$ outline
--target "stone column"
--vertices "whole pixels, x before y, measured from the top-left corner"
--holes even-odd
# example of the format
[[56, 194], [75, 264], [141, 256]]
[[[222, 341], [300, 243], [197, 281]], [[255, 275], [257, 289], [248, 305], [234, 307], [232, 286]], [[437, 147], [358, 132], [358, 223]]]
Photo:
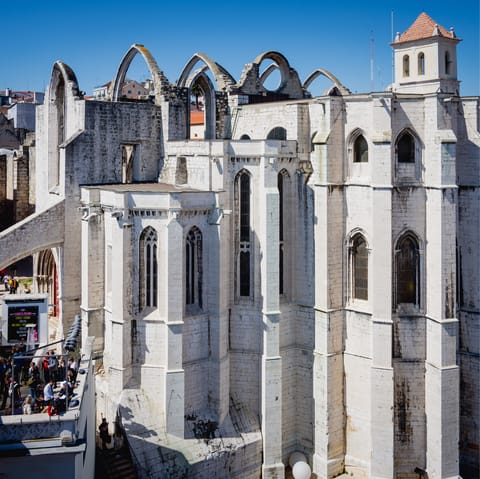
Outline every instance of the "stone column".
[[372, 306], [372, 326], [371, 331], [372, 351], [371, 374], [371, 395], [370, 408], [371, 414], [371, 457], [369, 478], [394, 478], [393, 388], [392, 345], [392, 236], [391, 187], [374, 186], [372, 193], [372, 241], [369, 265], [369, 296]]
[[183, 304], [184, 300], [183, 289], [183, 269], [184, 246], [183, 229], [179, 221], [179, 211], [170, 210], [168, 224], [166, 230], [167, 241], [165, 245], [159, 244], [160, 253], [163, 257], [163, 264], [167, 266], [165, 271], [159, 270], [160, 276], [164, 275], [163, 284], [159, 280], [159, 288], [164, 288], [164, 295], [165, 331], [165, 365], [164, 398], [165, 424], [167, 433], [183, 438], [184, 434], [184, 394], [185, 390], [184, 377], [184, 371], [182, 367]]
[[213, 210], [208, 221], [209, 226], [204, 237], [203, 250], [206, 254], [204, 258], [204, 264], [208, 264], [204, 293], [207, 299], [210, 322], [210, 343], [211, 347], [210, 356], [210, 366], [211, 374], [209, 388], [211, 392], [210, 401], [217, 415], [217, 421], [220, 426], [229, 413], [230, 393], [230, 364], [228, 350], [229, 340], [228, 307], [229, 289], [223, 286], [229, 282], [229, 252], [227, 248], [220, 248], [221, 244], [230, 244], [229, 232], [230, 216], [223, 217], [218, 208]]
[[263, 334], [262, 375], [261, 381], [262, 395], [261, 399], [262, 421], [263, 453], [262, 478], [280, 479], [284, 477], [284, 465], [282, 461], [282, 365], [279, 346], [279, 324], [280, 318], [279, 299], [279, 198], [277, 183], [276, 159], [263, 158], [260, 167], [263, 174], [262, 194], [259, 200], [259, 207], [263, 209], [260, 217], [262, 223], [257, 230], [261, 248], [261, 282]]
[[446, 479], [458, 477], [459, 469], [458, 460], [459, 420], [459, 369], [456, 363], [457, 329], [457, 321], [455, 308], [456, 220], [457, 191], [453, 188], [431, 188], [427, 190], [426, 280], [426, 343], [425, 407], [427, 427], [427, 471], [430, 477]]
[[104, 347], [104, 285], [105, 243], [103, 213], [100, 207], [89, 205], [98, 204], [99, 190], [83, 190], [82, 200], [87, 206], [83, 208], [81, 239], [81, 292], [82, 334], [82, 344], [86, 344], [87, 337], [93, 337], [93, 351], [103, 351]]
[[[315, 336], [313, 378], [314, 416], [314, 443], [313, 470], [320, 479], [327, 479], [343, 472], [345, 451], [344, 426], [344, 383], [343, 356], [343, 323], [344, 313], [342, 307], [342, 258], [343, 230], [342, 195], [341, 191], [331, 191], [327, 184], [318, 184], [314, 186], [315, 192], [315, 216], [317, 220], [315, 227], [315, 308]], [[326, 149], [324, 144], [320, 149]]]
[[110, 331], [109, 373], [111, 377], [112, 389], [112, 397], [124, 389], [131, 373], [131, 312], [132, 282], [131, 278], [132, 264], [132, 229], [128, 219], [128, 208], [116, 208], [115, 214], [107, 212], [104, 214], [109, 216], [107, 227], [111, 227], [111, 251], [107, 250], [106, 273], [107, 277], [105, 282], [111, 284], [111, 288], [107, 283], [107, 295], [111, 294], [111, 317], [110, 322], [107, 326], [106, 331]]

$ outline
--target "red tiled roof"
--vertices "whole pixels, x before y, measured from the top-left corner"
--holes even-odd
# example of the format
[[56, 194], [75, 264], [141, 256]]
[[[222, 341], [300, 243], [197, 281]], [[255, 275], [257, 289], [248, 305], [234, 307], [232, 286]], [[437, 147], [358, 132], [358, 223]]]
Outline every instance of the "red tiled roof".
[[193, 125], [200, 125], [204, 124], [204, 113], [203, 111], [195, 110], [191, 110], [190, 115], [190, 124]]
[[453, 39], [456, 38], [453, 31], [448, 31], [443, 27], [439, 25], [429, 16], [424, 12], [422, 12], [411, 26], [402, 34], [398, 37], [394, 43], [399, 43], [428, 38], [436, 36], [440, 36]]

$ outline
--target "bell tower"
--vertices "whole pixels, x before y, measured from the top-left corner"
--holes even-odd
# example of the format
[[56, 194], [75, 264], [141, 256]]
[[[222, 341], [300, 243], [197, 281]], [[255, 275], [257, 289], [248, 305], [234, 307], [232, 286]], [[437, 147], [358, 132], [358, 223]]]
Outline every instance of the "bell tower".
[[397, 33], [395, 41], [391, 44], [394, 50], [395, 79], [392, 87], [393, 91], [400, 93], [445, 93], [459, 95], [459, 82], [457, 78], [457, 59], [456, 46], [461, 40], [456, 38], [453, 28], [448, 31], [437, 23], [425, 13], [421, 13], [415, 21], [403, 34]]

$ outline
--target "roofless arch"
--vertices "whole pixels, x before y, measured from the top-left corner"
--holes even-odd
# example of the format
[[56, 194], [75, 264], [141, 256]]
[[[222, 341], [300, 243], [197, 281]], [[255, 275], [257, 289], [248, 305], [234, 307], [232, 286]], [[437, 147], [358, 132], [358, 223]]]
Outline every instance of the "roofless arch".
[[[68, 65], [60, 61], [56, 61], [53, 66], [49, 88], [49, 96], [50, 100], [55, 100], [60, 91], [65, 95], [67, 88], [73, 96], [78, 97], [80, 96], [80, 91], [75, 73], [73, 71]], [[65, 88], [59, 88], [63, 84]]]
[[343, 85], [332, 73], [327, 70], [319, 68], [312, 72], [303, 83], [303, 88], [308, 91], [308, 88], [314, 80], [320, 76], [324, 76], [330, 80], [334, 85], [337, 89], [341, 96], [347, 95], [351, 94], [350, 90]]
[[274, 65], [270, 65], [260, 77], [262, 84], [271, 73], [276, 69], [275, 66], [280, 70], [281, 78], [281, 85], [284, 85], [288, 80], [291, 68], [288, 61], [285, 56], [278, 52], [274, 51], [267, 51], [257, 56], [253, 63], [259, 66], [263, 61], [268, 59], [273, 61]]
[[[253, 62], [246, 65], [243, 72], [240, 80], [238, 86], [243, 93], [253, 95], [260, 95], [266, 92], [281, 95], [285, 95], [285, 98], [304, 98], [303, 90], [297, 71], [292, 68], [284, 55], [275, 51], [267, 51], [257, 56]], [[278, 70], [280, 73], [280, 83], [277, 89], [273, 90], [267, 90], [263, 84], [272, 73]], [[260, 73], [260, 64], [266, 60], [271, 60], [273, 63], [267, 67], [263, 73]]]
[[155, 99], [156, 105], [160, 104], [160, 99], [165, 87], [169, 84], [168, 80], [164, 74], [159, 68], [156, 61], [147, 48], [140, 44], [133, 44], [123, 58], [117, 71], [113, 85], [112, 101], [118, 101], [120, 97], [122, 85], [125, 80], [127, 71], [136, 55], [139, 54], [143, 57], [152, 75], [154, 85]]
[[199, 61], [203, 61], [212, 74], [219, 90], [224, 91], [231, 89], [236, 83], [233, 77], [220, 65], [203, 53], [195, 53], [187, 63], [183, 69], [177, 82], [177, 86], [182, 87], [186, 87], [190, 83], [189, 79], [195, 66]]

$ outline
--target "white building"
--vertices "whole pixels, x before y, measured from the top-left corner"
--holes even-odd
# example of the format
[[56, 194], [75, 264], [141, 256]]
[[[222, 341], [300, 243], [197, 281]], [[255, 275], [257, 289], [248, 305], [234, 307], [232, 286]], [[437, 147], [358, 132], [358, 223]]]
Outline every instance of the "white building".
[[[120, 415], [141, 477], [283, 478], [292, 452], [303, 452], [317, 478], [331, 478], [345, 471], [361, 478], [418, 478], [425, 471], [430, 478], [475, 477], [479, 466], [479, 311], [480, 173], [479, 97], [460, 98], [456, 67], [457, 38], [423, 13], [395, 43], [395, 81], [389, 91], [352, 95], [331, 73], [318, 68], [302, 83], [284, 56], [271, 50], [246, 65], [239, 82], [205, 54], [194, 54], [175, 84], [170, 83], [146, 48], [136, 44], [125, 54], [114, 81], [112, 101], [84, 101], [74, 72], [62, 62], [55, 63], [45, 105], [37, 109], [36, 214], [0, 235], [0, 267], [32, 251], [39, 253], [36, 265], [41, 290], [48, 290], [54, 269], [58, 272], [58, 308], [64, 329], [80, 308], [84, 334], [96, 338], [95, 349], [104, 353], [97, 377], [97, 414]], [[121, 87], [135, 54], [142, 54], [152, 74], [156, 94], [153, 102], [121, 102]], [[199, 86], [205, 102], [204, 140], [190, 139], [190, 92]], [[282, 75], [279, 90], [269, 92], [263, 85], [271, 70], [260, 72], [264, 60], [271, 60]], [[312, 98], [308, 86], [322, 74], [334, 83], [328, 95]]]

